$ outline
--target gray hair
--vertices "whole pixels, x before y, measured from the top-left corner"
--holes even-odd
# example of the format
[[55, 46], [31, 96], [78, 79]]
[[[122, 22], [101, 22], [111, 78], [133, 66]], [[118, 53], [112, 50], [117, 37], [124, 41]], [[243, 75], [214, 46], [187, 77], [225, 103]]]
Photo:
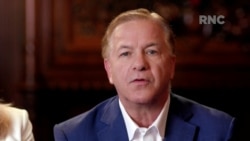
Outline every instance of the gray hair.
[[108, 26], [104, 36], [102, 40], [102, 56], [103, 58], [107, 58], [107, 51], [110, 45], [109, 44], [110, 38], [113, 32], [117, 26], [121, 24], [129, 21], [143, 19], [156, 21], [164, 30], [165, 32], [167, 44], [168, 42], [172, 52], [173, 54], [174, 52], [175, 43], [174, 39], [174, 35], [168, 24], [165, 21], [163, 17], [162, 17], [158, 14], [154, 12], [150, 12], [149, 10], [142, 8], [140, 8], [138, 9], [126, 11], [120, 14], [110, 22], [109, 26]]

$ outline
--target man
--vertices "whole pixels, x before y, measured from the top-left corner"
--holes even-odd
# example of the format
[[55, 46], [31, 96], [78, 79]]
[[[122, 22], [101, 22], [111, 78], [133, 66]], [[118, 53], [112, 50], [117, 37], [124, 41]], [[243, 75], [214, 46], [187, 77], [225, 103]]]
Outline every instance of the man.
[[202, 105], [177, 95], [171, 93], [171, 81], [174, 77], [175, 66], [174, 43], [172, 31], [164, 22], [163, 18], [154, 12], [150, 13], [147, 9], [138, 9], [125, 12], [119, 15], [110, 23], [103, 39], [102, 47], [102, 53], [104, 60], [104, 64], [110, 83], [114, 85], [117, 91], [117, 96], [111, 98], [101, 103], [87, 112], [54, 126], [54, 136], [56, 141], [160, 141], [164, 140], [169, 141], [226, 141], [230, 140], [232, 130], [234, 126], [234, 118], [223, 112]]

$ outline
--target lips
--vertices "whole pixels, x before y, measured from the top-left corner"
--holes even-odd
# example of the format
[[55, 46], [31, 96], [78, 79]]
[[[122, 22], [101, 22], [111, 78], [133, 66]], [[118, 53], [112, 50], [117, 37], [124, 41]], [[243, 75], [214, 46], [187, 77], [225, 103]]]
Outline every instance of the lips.
[[132, 80], [136, 82], [137, 81], [141, 82], [139, 81], [146, 81], [146, 79], [136, 79]]
[[135, 78], [137, 79], [133, 79], [130, 83], [141, 85], [145, 85], [149, 83], [150, 81], [148, 79], [140, 78]]

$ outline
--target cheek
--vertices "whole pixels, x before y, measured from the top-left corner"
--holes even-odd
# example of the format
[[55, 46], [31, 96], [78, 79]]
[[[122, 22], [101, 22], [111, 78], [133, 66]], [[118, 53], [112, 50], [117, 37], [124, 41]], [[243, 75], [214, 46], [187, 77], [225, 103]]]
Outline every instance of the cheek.
[[166, 62], [162, 62], [162, 63], [155, 64], [156, 66], [152, 73], [156, 76], [154, 77], [158, 77], [158, 79], [172, 79], [172, 69], [173, 71], [172, 66], [171, 64]]
[[112, 68], [112, 72], [110, 73], [112, 73], [112, 77], [117, 81], [123, 81], [127, 78], [128, 74], [128, 65], [125, 64], [125, 63], [115, 62], [117, 63], [113, 64]]

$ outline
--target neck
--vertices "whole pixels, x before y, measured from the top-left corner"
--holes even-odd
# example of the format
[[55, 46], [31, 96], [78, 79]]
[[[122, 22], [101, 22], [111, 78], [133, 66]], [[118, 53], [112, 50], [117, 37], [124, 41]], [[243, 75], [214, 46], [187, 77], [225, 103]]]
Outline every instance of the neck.
[[145, 108], [145, 107], [138, 110], [132, 110], [129, 112], [128, 112], [130, 116], [133, 120], [139, 127], [146, 127], [146, 128], [150, 126], [156, 119], [160, 113], [161, 111], [161, 109], [157, 108]]
[[131, 104], [126, 104], [126, 102], [123, 102], [123, 104], [127, 112], [133, 121], [140, 127], [146, 127], [146, 128], [150, 126], [156, 119], [160, 113], [166, 101], [168, 96], [167, 96], [164, 98], [158, 99], [158, 100], [149, 104]]

